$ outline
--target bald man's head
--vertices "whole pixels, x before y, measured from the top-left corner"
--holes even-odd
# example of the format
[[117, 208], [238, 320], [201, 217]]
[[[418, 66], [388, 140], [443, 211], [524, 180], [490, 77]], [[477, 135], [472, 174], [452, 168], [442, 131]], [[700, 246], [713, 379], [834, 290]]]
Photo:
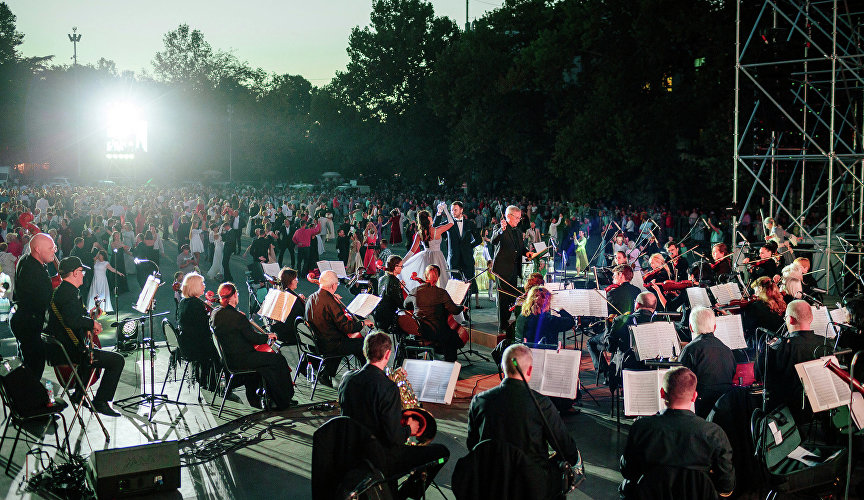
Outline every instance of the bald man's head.
[[31, 255], [37, 260], [43, 264], [46, 264], [53, 261], [57, 249], [51, 236], [45, 233], [37, 233], [29, 242]]
[[790, 331], [810, 330], [813, 318], [812, 311], [810, 304], [803, 300], [793, 300], [787, 305], [786, 312], [786, 321], [789, 332]]

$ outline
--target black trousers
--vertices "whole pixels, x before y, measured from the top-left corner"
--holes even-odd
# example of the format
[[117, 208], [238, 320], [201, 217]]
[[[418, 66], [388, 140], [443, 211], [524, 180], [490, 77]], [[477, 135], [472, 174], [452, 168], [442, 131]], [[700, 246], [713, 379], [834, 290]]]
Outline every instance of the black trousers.
[[261, 385], [262, 378], [266, 386], [267, 393], [277, 409], [288, 408], [294, 395], [294, 388], [291, 376], [291, 371], [284, 356], [278, 353], [254, 351], [243, 355], [243, 360], [233, 360], [238, 368], [256, 370], [258, 377], [245, 378], [242, 382], [245, 382], [247, 398], [254, 405], [257, 399], [254, 394]]
[[303, 275], [307, 274], [309, 271], [309, 267], [311, 264], [311, 260], [310, 247], [297, 247], [297, 266], [298, 274]]
[[511, 313], [510, 309], [515, 303], [516, 297], [521, 295], [522, 291], [515, 287], [516, 281], [516, 277], [502, 276], [503, 280], [497, 277], [497, 285], [498, 289], [497, 296], [499, 320], [499, 332], [506, 332]]
[[84, 383], [87, 383], [87, 378], [90, 372], [91, 366], [95, 368], [102, 368], [103, 371], [100, 379], [99, 386], [93, 401], [104, 402], [112, 401], [115, 395], [119, 380], [125, 364], [125, 358], [120, 354], [110, 351], [96, 349], [93, 353], [93, 361], [92, 365], [85, 363], [79, 365], [77, 370], [79, 376]]
[[41, 329], [44, 319], [44, 314], [36, 314], [23, 311], [18, 311], [11, 319], [10, 324], [12, 332], [18, 342], [18, 354], [24, 365], [28, 367], [37, 377], [41, 378], [44, 370], [46, 359], [45, 345], [41, 338]]
[[426, 470], [427, 474], [424, 482], [421, 474], [416, 474], [410, 479], [404, 482], [401, 488], [396, 492], [395, 481], [391, 483], [391, 489], [399, 499], [410, 498], [421, 498], [423, 493], [449, 458], [450, 452], [444, 445], [432, 443], [426, 446], [417, 446], [399, 445], [387, 450], [387, 476], [393, 476], [399, 474], [405, 474], [417, 467], [427, 464], [431, 464]]
[[353, 355], [359, 359], [361, 364], [365, 364], [366, 360], [363, 354], [363, 338], [344, 338], [337, 348], [325, 351], [325, 356], [340, 356], [339, 358], [329, 359], [324, 363], [323, 374], [331, 377], [335, 377], [342, 357], [349, 355]]
[[435, 329], [430, 325], [421, 322], [421, 330], [424, 337], [441, 346], [444, 354], [444, 360], [448, 362], [453, 362], [457, 360], [458, 349], [464, 345], [456, 331], [452, 330], [448, 327]]
[[223, 274], [226, 282], [233, 282], [233, 277], [230, 270], [230, 263], [233, 251], [223, 251], [222, 260]]

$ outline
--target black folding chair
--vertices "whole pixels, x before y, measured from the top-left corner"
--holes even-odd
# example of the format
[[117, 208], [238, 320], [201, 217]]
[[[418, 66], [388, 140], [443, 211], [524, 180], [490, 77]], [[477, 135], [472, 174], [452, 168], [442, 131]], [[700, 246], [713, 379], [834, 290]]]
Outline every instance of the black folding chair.
[[[227, 395], [230, 393], [232, 383], [235, 376], [240, 375], [253, 374], [257, 373], [255, 369], [239, 369], [230, 366], [225, 357], [221, 344], [215, 334], [212, 334], [213, 343], [218, 353], [222, 366], [219, 376], [216, 380], [221, 380], [224, 373], [228, 375], [222, 402], [217, 416], [221, 417]], [[211, 401], [211, 405], [215, 405], [215, 400], [219, 391], [214, 391], [213, 400]]]
[[298, 364], [294, 374], [294, 381], [295, 383], [300, 370], [304, 363], [311, 364], [314, 371], [310, 400], [314, 400], [314, 396], [320, 377], [325, 362], [331, 359], [342, 359], [348, 357], [343, 355], [325, 356], [320, 353], [315, 343], [312, 331], [307, 323], [298, 318], [297, 325], [297, 345], [299, 356]]
[[[68, 393], [73, 381], [77, 383], [77, 386], [82, 388], [81, 392], [82, 396], [79, 402], [70, 399], [74, 409], [73, 422], [77, 417], [82, 428], [82, 432], [86, 432], [86, 427], [83, 421], [79, 416], [82, 407], [86, 404], [93, 409], [92, 400], [89, 393], [90, 389], [90, 382], [94, 375], [95, 368], [91, 367], [89, 373], [88, 380], [88, 384], [84, 384], [77, 372], [78, 364], [72, 362], [71, 358], [62, 343], [58, 340], [50, 335], [42, 334], [42, 339], [46, 346], [57, 349], [57, 352], [62, 353], [63, 357], [66, 361], [65, 365], [52, 363], [49, 356], [48, 362], [55, 370], [58, 380], [62, 385], [62, 390], [59, 396], [62, 397]], [[104, 433], [106, 441], [110, 441], [110, 435], [97, 411], [92, 412]], [[71, 371], [71, 376], [63, 381], [58, 370], [61, 366], [69, 366]]]
[[[179, 400], [183, 385], [185, 381], [191, 362], [180, 344], [177, 330], [167, 317], [162, 319], [162, 328], [166, 341], [166, 345], [171, 357], [175, 359], [177, 363], [184, 363], [184, 369], [180, 381], [180, 386], [178, 390], [177, 400]], [[169, 376], [172, 370], [170, 366], [164, 378], [161, 393], [164, 393], [165, 387]], [[201, 400], [201, 380], [199, 380], [198, 387], [198, 399]], [[174, 376], [176, 382], [177, 365], [173, 366]], [[182, 331], [178, 334], [182, 336]]]
[[[0, 450], [5, 441], [10, 424], [16, 428], [16, 433], [5, 469], [5, 473], [8, 474], [22, 430], [36, 441], [41, 441], [52, 421], [53, 415], [60, 415], [65, 436], [62, 446], [60, 441], [56, 423], [54, 423], [54, 433], [58, 451], [65, 447], [71, 457], [71, 452], [68, 442], [68, 427], [65, 417], [62, 413], [68, 406], [64, 400], [56, 399], [53, 405], [33, 411], [24, 412], [13, 402], [7, 393], [4, 384], [0, 382], [0, 399], [8, 412], [6, 422], [0, 442]], [[42, 419], [47, 420], [44, 426], [38, 427], [38, 431], [34, 430], [34, 426]], [[20, 362], [15, 357], [5, 362]], [[20, 367], [15, 369], [24, 369]]]

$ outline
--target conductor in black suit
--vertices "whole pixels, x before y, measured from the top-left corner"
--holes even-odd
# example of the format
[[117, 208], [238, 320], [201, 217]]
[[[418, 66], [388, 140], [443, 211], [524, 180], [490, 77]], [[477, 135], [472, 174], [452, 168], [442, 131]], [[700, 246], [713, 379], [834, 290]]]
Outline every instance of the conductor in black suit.
[[499, 332], [503, 334], [507, 330], [510, 314], [510, 308], [515, 302], [516, 297], [522, 293], [520, 289], [516, 288], [516, 282], [521, 270], [521, 257], [526, 256], [530, 257], [534, 255], [526, 249], [522, 233], [517, 227], [521, 218], [521, 208], [511, 205], [506, 208], [505, 214], [501, 222], [501, 226], [494, 229], [490, 240], [494, 248], [492, 271], [497, 278], [499, 317]]
[[[473, 221], [464, 216], [464, 204], [460, 201], [454, 201], [451, 205], [451, 212], [455, 223], [444, 234], [447, 240], [447, 262], [450, 270], [459, 270], [462, 274], [462, 280], [468, 280], [474, 276], [474, 262], [473, 249], [480, 241], [476, 227]], [[444, 217], [440, 213], [434, 220], [435, 227], [446, 222]], [[477, 287], [473, 279], [470, 284], [469, 295], [477, 293]]]

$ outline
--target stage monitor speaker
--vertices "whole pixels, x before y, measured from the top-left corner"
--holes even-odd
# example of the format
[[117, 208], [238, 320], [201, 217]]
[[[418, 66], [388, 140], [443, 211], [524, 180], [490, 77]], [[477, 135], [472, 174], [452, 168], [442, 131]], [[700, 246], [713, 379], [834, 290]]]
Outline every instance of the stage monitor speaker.
[[177, 490], [180, 486], [180, 462], [178, 442], [175, 440], [122, 448], [95, 451], [90, 457], [88, 463], [88, 481], [99, 499], [117, 498], [134, 495]]

